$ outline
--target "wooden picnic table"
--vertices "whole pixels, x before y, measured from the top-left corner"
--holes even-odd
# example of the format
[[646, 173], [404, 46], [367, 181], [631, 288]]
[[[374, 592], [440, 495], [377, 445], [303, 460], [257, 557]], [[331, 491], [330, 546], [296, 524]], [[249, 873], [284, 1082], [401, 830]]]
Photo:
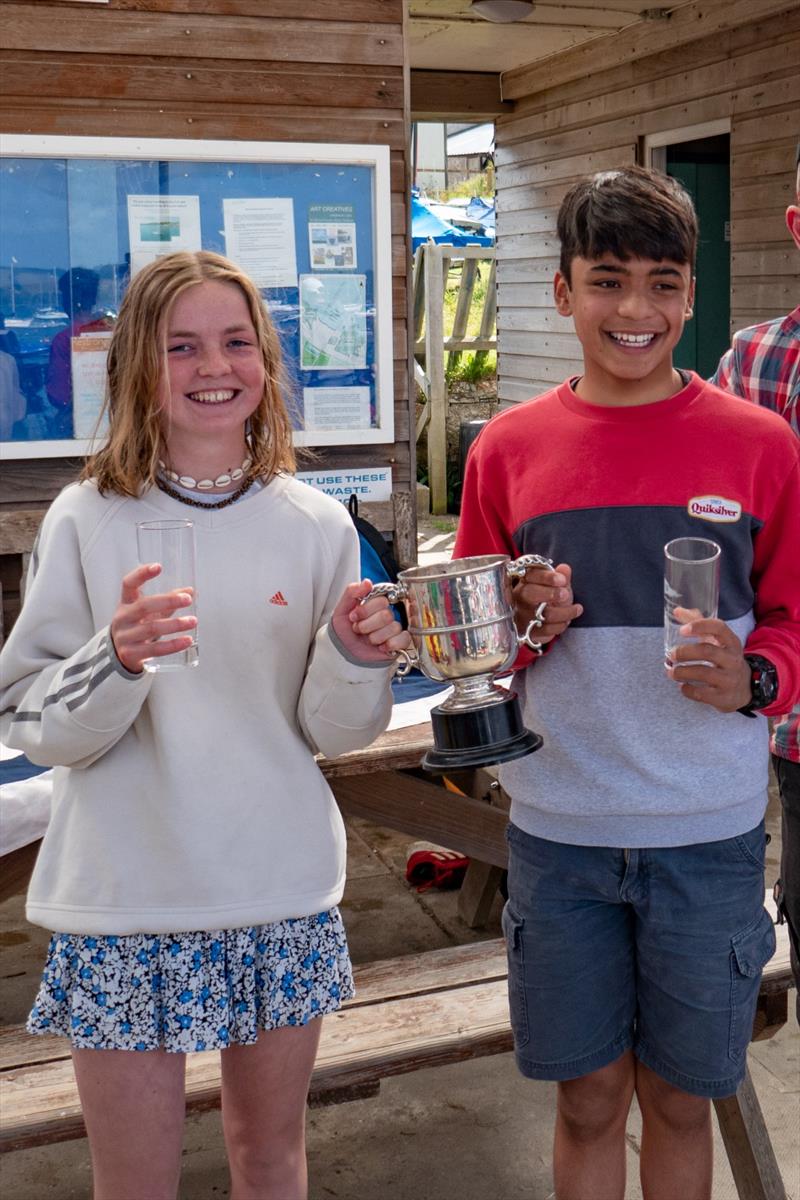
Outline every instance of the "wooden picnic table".
[[[369, 983], [371, 969], [377, 978], [405, 976], [412, 960], [368, 966], [365, 991], [330, 1023], [353, 1028], [343, 1049], [341, 1027], [331, 1045], [331, 1061], [321, 1054], [316, 1087], [370, 1095], [384, 1075], [511, 1048], [511, 1036], [507, 1021], [502, 943], [493, 942], [426, 953], [414, 959], [412, 996], [399, 997]], [[419, 771], [423, 755], [432, 743], [431, 726], [426, 723], [384, 733], [368, 748], [319, 762], [343, 812], [464, 852], [472, 859], [460, 900], [477, 923], [486, 915], [507, 857], [505, 834], [508, 816], [490, 769], [458, 774], [459, 794], [446, 789]], [[4, 1150], [81, 1135], [83, 1126], [67, 1053], [61, 1042], [54, 1049], [14, 1028], [0, 1031], [0, 1070], [6, 1090]], [[749, 1072], [736, 1095], [714, 1103], [740, 1200], [785, 1200], [786, 1193]], [[787, 995], [792, 983], [786, 930], [779, 928], [778, 953], [764, 971], [753, 1033], [755, 1040], [771, 1037], [787, 1021]], [[218, 1103], [218, 1068], [196, 1055], [202, 1075], [189, 1099], [201, 1109]], [[22, 847], [32, 864], [36, 847]], [[454, 969], [468, 961], [463, 979]], [[434, 979], [430, 995], [422, 981]], [[471, 875], [477, 881], [471, 892], [468, 883]], [[432, 1007], [431, 994], [442, 1010]]]
[[471, 860], [459, 896], [459, 915], [471, 928], [485, 925], [507, 862], [506, 830], [509, 818], [493, 770], [481, 768], [447, 774], [460, 791], [446, 789], [419, 769], [423, 755], [433, 744], [430, 722], [425, 723], [386, 732], [367, 748], [332, 759], [320, 759], [320, 767], [330, 783], [337, 801], [344, 815], [355, 816], [465, 854]]

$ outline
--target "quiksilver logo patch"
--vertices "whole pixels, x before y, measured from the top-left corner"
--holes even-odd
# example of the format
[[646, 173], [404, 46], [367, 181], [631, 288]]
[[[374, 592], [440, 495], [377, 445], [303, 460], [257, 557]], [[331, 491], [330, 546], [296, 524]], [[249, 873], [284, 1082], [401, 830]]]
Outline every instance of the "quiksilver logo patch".
[[742, 506], [738, 501], [726, 499], [718, 496], [706, 495], [691, 498], [686, 508], [691, 516], [710, 521], [732, 523], [740, 520], [742, 513]]

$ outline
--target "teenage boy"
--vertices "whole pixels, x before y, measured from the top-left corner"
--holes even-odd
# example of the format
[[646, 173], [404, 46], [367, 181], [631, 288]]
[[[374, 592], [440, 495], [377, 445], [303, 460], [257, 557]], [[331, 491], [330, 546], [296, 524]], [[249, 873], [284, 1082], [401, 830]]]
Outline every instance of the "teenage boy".
[[[741, 330], [734, 335], [733, 344], [720, 361], [713, 382], [724, 389], [764, 407], [770, 408], [785, 418], [796, 434], [800, 437], [800, 310], [799, 306], [786, 316]], [[800, 1022], [800, 709], [800, 705], [776, 720], [771, 741], [774, 768], [779, 787], [782, 804], [781, 877], [776, 889], [779, 909], [789, 928], [792, 966], [796, 983], [796, 1013]], [[795, 169], [795, 203], [786, 209], [786, 224], [796, 246], [800, 251], [800, 146], [798, 142]]]
[[[536, 552], [560, 564], [554, 571], [531, 572], [514, 597], [520, 626], [546, 600], [541, 642], [563, 635], [520, 672], [527, 725], [545, 735], [543, 750], [502, 767], [501, 781], [512, 798], [508, 898], [503, 920], [508, 947], [510, 1004], [518, 1066], [526, 1076], [559, 1081], [553, 1169], [558, 1200], [621, 1200], [625, 1189], [625, 1123], [634, 1091], [643, 1115], [641, 1178], [646, 1200], [709, 1200], [712, 1152], [709, 1098], [732, 1094], [742, 1079], [762, 967], [775, 949], [774, 925], [763, 907], [768, 724], [763, 716], [786, 711], [800, 696], [800, 472], [799, 444], [775, 414], [744, 404], [672, 365], [672, 353], [692, 308], [697, 224], [690, 197], [668, 177], [634, 167], [589, 178], [571, 188], [559, 211], [560, 267], [555, 279], [556, 308], [573, 319], [584, 354], [584, 374], [492, 420], [473, 446], [467, 469], [455, 555]], [[688, 620], [683, 631], [704, 644], [679, 648], [668, 672], [663, 665], [663, 547], [675, 536], [709, 537], [722, 546], [720, 619]]]

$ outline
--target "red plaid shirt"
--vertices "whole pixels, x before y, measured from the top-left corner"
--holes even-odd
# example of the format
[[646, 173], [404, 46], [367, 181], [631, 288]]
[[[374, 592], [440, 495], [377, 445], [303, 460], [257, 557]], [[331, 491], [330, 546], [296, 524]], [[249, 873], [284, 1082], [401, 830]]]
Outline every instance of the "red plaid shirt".
[[[712, 382], [730, 392], [774, 411], [786, 418], [794, 432], [800, 436], [800, 305], [785, 317], [744, 329], [734, 335], [733, 344], [721, 360]], [[800, 704], [775, 724], [771, 747], [778, 756], [800, 763]]]

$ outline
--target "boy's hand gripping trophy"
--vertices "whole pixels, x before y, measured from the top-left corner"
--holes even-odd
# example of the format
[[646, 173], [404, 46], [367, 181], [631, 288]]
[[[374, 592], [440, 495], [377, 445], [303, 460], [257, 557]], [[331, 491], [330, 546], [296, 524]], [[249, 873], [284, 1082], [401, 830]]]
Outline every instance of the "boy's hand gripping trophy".
[[392, 603], [405, 602], [415, 654], [400, 652], [405, 662], [401, 675], [417, 665], [429, 679], [454, 686], [453, 694], [431, 711], [435, 747], [425, 755], [422, 765], [427, 771], [442, 772], [508, 761], [530, 754], [542, 746], [542, 737], [524, 727], [517, 693], [494, 683], [495, 677], [511, 668], [522, 645], [541, 655], [542, 647], [534, 635], [544, 623], [544, 604], [540, 605], [522, 636], [517, 633], [512, 608], [510, 579], [523, 577], [531, 566], [553, 567], [552, 561], [537, 555], [526, 555], [514, 560], [502, 555], [484, 555], [400, 571], [397, 583], [377, 584], [369, 596], [384, 595]]

